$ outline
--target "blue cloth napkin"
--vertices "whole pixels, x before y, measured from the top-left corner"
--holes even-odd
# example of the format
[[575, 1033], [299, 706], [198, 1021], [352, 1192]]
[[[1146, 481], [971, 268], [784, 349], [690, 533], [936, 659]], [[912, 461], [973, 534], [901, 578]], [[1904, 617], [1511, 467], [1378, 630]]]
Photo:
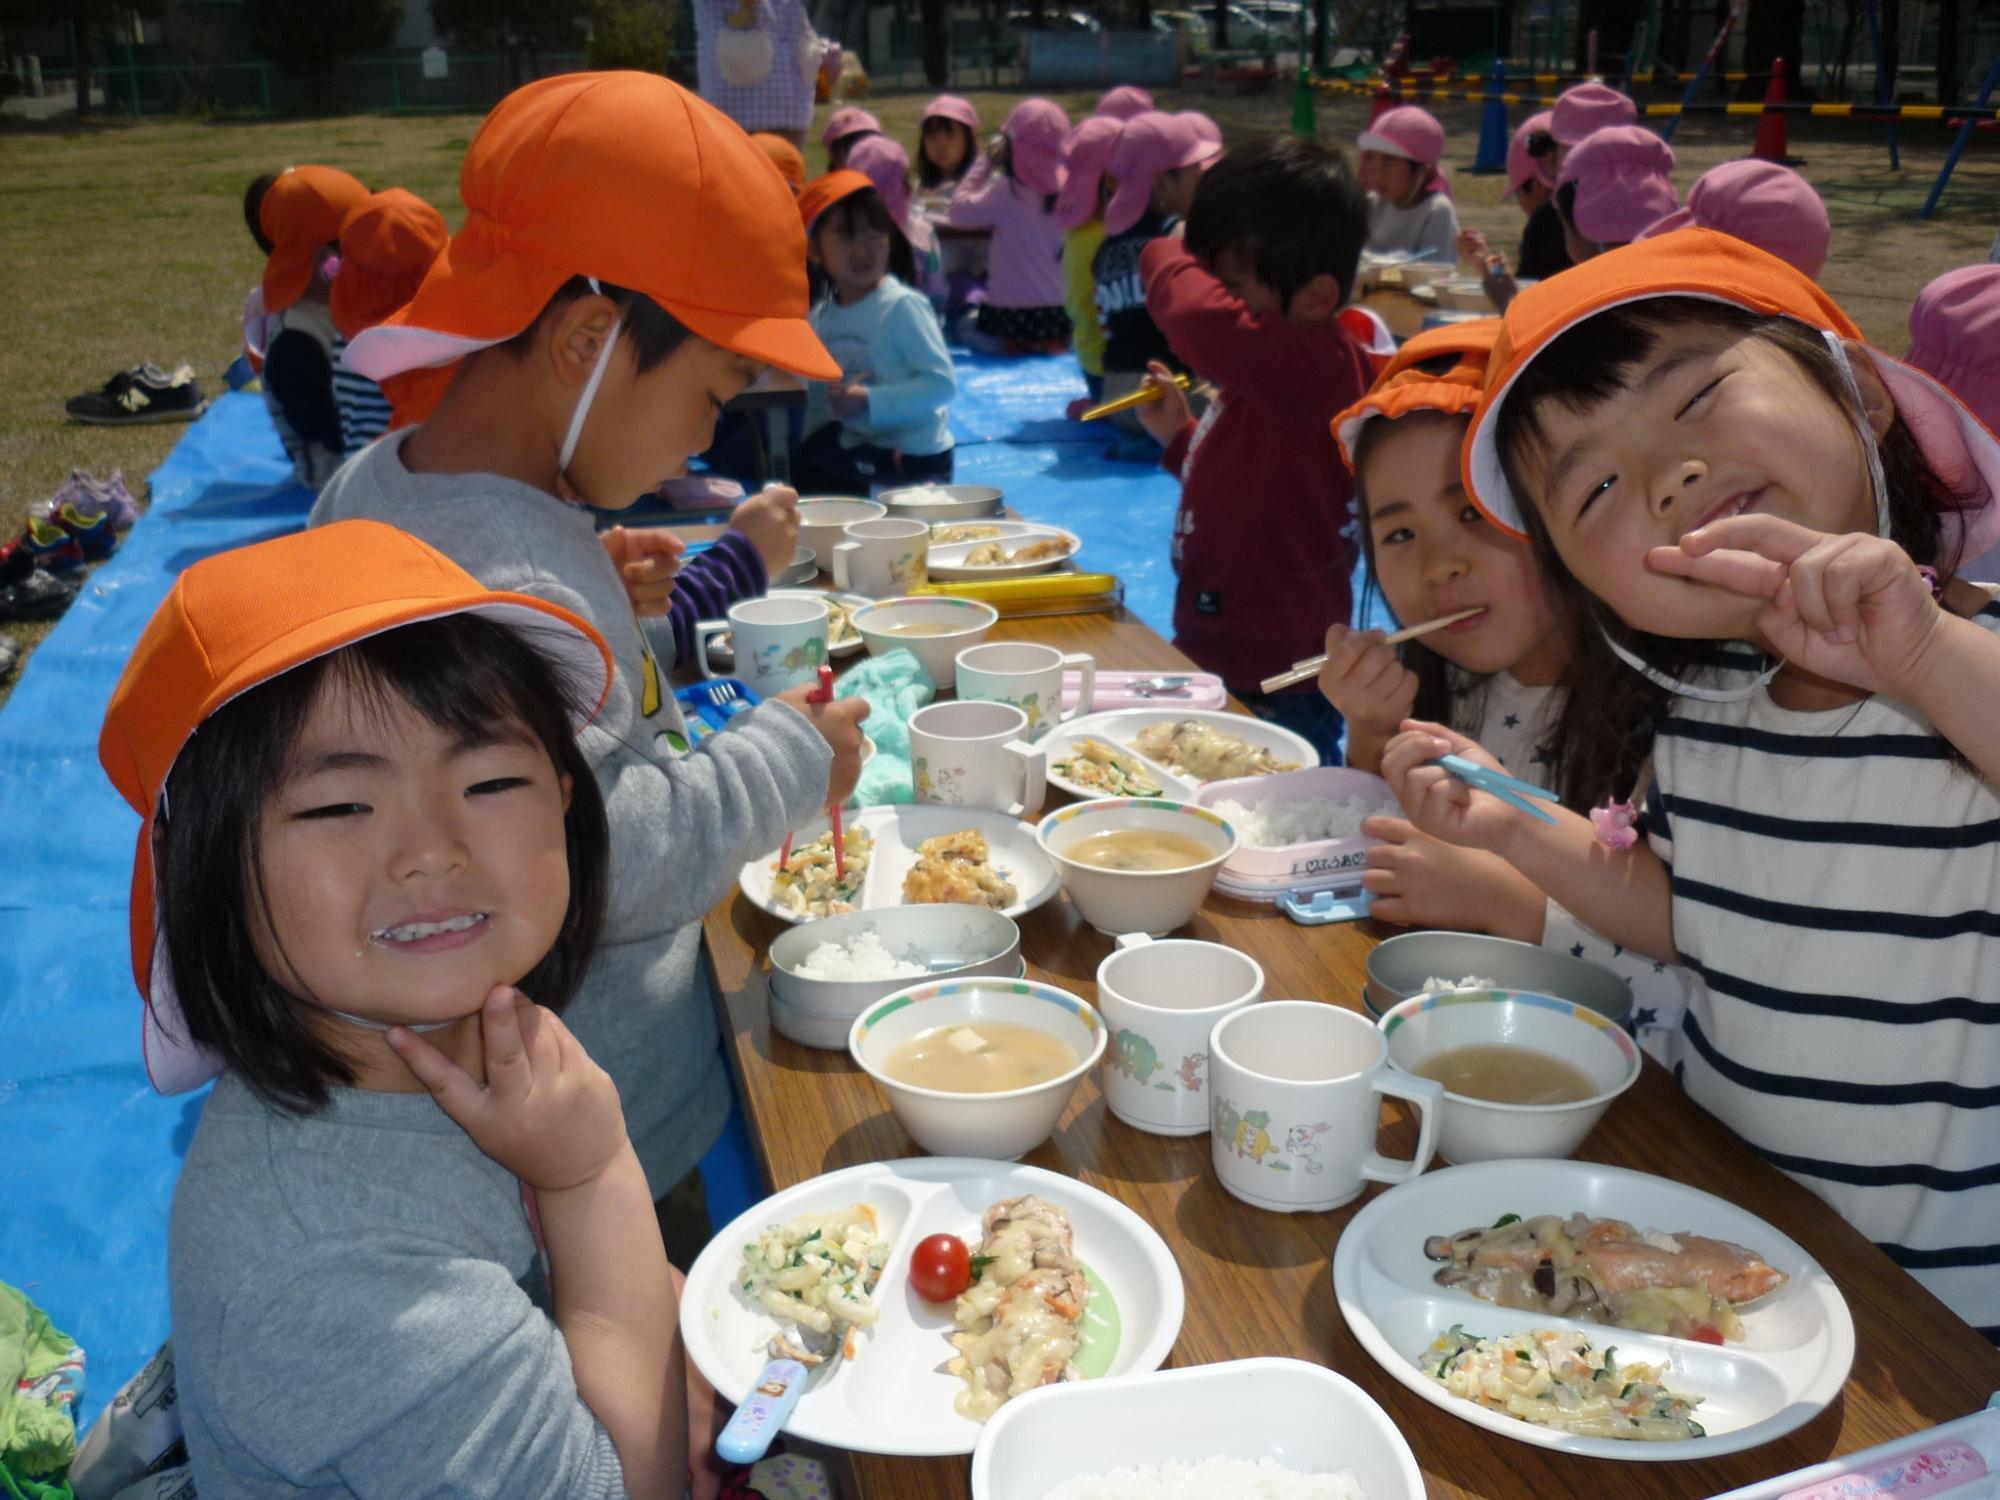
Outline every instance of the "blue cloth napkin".
[[865, 807], [909, 803], [914, 800], [908, 726], [910, 717], [934, 698], [936, 690], [923, 666], [908, 648], [898, 648], [881, 656], [871, 656], [845, 673], [836, 684], [835, 699], [863, 698], [870, 706], [870, 714], [861, 727], [876, 744], [876, 754], [864, 768], [849, 806]]

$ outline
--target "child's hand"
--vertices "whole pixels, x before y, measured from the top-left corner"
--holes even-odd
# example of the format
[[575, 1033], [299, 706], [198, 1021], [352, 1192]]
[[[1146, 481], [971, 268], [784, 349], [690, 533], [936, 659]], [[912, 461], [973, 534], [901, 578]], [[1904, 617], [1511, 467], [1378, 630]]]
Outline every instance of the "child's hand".
[[1902, 699], [1945, 617], [1910, 557], [1892, 541], [1862, 534], [1824, 535], [1775, 516], [1752, 513], [1714, 522], [1682, 537], [1678, 547], [1653, 548], [1646, 561], [1654, 569], [1767, 601], [1756, 622], [1770, 647], [1801, 670]]
[[1547, 908], [1541, 891], [1503, 860], [1485, 851], [1455, 847], [1419, 833], [1405, 818], [1376, 816], [1363, 820], [1361, 833], [1384, 841], [1368, 851], [1363, 886], [1373, 894], [1370, 916], [1407, 926], [1490, 933], [1522, 941], [1539, 942]]
[[1174, 381], [1173, 373], [1160, 361], [1149, 361], [1143, 384], [1146, 389], [1161, 389], [1164, 393], [1161, 400], [1137, 408], [1137, 418], [1144, 430], [1164, 447], [1170, 444], [1192, 418], [1191, 407], [1184, 393]]
[[728, 529], [739, 532], [755, 547], [769, 576], [790, 565], [796, 553], [799, 524], [798, 497], [796, 490], [785, 486], [771, 485], [738, 503], [732, 514]]
[[1414, 709], [1418, 686], [1417, 676], [1405, 666], [1380, 630], [1358, 632], [1338, 622], [1328, 629], [1325, 641], [1326, 662], [1317, 679], [1321, 692], [1340, 712], [1351, 730], [1377, 741], [1386, 741], [1395, 735]]
[[1459, 847], [1500, 852], [1528, 817], [1500, 800], [1475, 789], [1442, 769], [1427, 763], [1451, 752], [1496, 770], [1503, 770], [1498, 761], [1475, 742], [1439, 724], [1410, 719], [1384, 749], [1380, 772], [1396, 795], [1416, 830]]
[[675, 589], [675, 580], [686, 544], [667, 528], [655, 527], [628, 529], [620, 525], [602, 534], [601, 542], [617, 569], [636, 613], [643, 617], [667, 615]]
[[844, 420], [865, 417], [868, 411], [869, 399], [867, 386], [857, 378], [830, 387], [828, 397], [829, 405], [836, 415]]
[[1463, 228], [1456, 238], [1456, 249], [1461, 260], [1469, 260], [1484, 267], [1489, 253], [1489, 247], [1483, 232], [1476, 228]]
[[777, 697], [806, 715], [833, 750], [834, 760], [830, 771], [826, 805], [830, 807], [844, 803], [856, 787], [862, 766], [863, 736], [860, 726], [870, 712], [868, 702], [858, 698], [828, 702], [809, 702], [808, 697], [816, 688], [804, 685], [781, 692]]
[[512, 987], [502, 985], [490, 993], [480, 1015], [485, 1054], [486, 1086], [415, 1032], [396, 1026], [387, 1033], [388, 1045], [484, 1153], [537, 1191], [552, 1193], [590, 1184], [629, 1144], [616, 1087], [554, 1013], [533, 1004]]

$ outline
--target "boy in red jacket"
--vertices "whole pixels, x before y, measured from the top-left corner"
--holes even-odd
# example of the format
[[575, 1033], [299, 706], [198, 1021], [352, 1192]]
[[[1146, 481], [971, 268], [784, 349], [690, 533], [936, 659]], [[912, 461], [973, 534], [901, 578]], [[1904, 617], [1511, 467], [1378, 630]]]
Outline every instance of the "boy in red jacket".
[[1146, 428], [1164, 445], [1163, 464], [1184, 482], [1172, 548], [1176, 568], [1175, 643], [1259, 714], [1305, 735], [1329, 764], [1339, 761], [1340, 717], [1308, 681], [1301, 690], [1261, 695], [1257, 683], [1322, 650], [1326, 626], [1352, 615], [1351, 580], [1358, 554], [1352, 482], [1328, 427], [1333, 415], [1363, 395], [1371, 379], [1364, 353], [1335, 319], [1348, 296], [1368, 226], [1367, 202], [1338, 152], [1313, 142], [1279, 135], [1230, 150], [1202, 179], [1185, 222], [1185, 238], [1159, 238], [1142, 252], [1140, 266], [1151, 316], [1181, 359], [1219, 389], [1198, 427], [1163, 365], [1155, 365], [1147, 383], [1166, 387], [1165, 399], [1142, 410]]

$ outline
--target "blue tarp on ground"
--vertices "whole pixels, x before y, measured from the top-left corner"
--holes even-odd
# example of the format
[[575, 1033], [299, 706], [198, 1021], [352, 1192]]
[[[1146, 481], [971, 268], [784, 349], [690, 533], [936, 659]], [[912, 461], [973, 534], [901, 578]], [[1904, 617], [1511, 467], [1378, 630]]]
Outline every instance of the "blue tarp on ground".
[[[174, 1181], [206, 1096], [164, 1100], [150, 1090], [139, 1055], [139, 1008], [130, 971], [126, 900], [137, 820], [102, 777], [95, 747], [104, 707], [139, 633], [183, 567], [204, 556], [302, 525], [310, 497], [286, 484], [288, 470], [258, 396], [238, 393], [219, 399], [152, 478], [151, 509], [35, 654], [0, 716], [0, 819], [14, 872], [2, 897], [9, 934], [0, 965], [0, 1276], [22, 1287], [87, 1348], [91, 1377], [81, 1417], [93, 1417], [166, 1336], [165, 1229]], [[1084, 537], [1084, 564], [1125, 577], [1128, 605], [1157, 630], [1168, 630], [1173, 586], [1165, 555], [1177, 486], [1155, 465], [1107, 460], [1108, 431], [1062, 421], [1062, 407], [1083, 390], [1073, 362], [1049, 358], [1006, 362], [960, 358], [961, 394], [953, 409], [961, 480], [997, 484], [1027, 517], [1068, 526]], [[719, 1219], [734, 1213], [725, 1194], [714, 1194]]]

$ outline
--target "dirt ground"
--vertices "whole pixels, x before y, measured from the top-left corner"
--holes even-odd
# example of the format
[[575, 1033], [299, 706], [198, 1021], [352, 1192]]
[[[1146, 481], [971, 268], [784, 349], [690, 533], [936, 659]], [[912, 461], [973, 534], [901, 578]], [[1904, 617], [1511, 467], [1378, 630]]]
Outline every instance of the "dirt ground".
[[[0, 541], [17, 533], [27, 504], [61, 485], [72, 467], [123, 472], [136, 491], [183, 432], [177, 425], [108, 430], [65, 423], [61, 402], [137, 361], [191, 362], [211, 392], [239, 346], [239, 309], [262, 264], [240, 216], [241, 189], [260, 172], [307, 160], [339, 164], [373, 185], [402, 185], [438, 204], [454, 224], [461, 217], [456, 172], [478, 117], [356, 117], [286, 122], [9, 125], [0, 136], [0, 324], [14, 335], [0, 342]], [[2000, 135], [1981, 133], [1963, 159], [1934, 221], [1916, 217], [1952, 139], [1946, 126], [1912, 123], [1901, 128], [1902, 170], [1890, 170], [1883, 127], [1805, 118], [1793, 121], [1790, 147], [1828, 204], [1834, 228], [1833, 253], [1821, 281], [1873, 341], [1898, 352], [1907, 345], [1907, 312], [1919, 288], [1947, 268], [1984, 258], [2000, 226]], [[1472, 175], [1481, 106], [1440, 104], [1460, 217], [1504, 249], [1517, 244], [1522, 218], [1501, 196], [1501, 177]], [[1288, 126], [1290, 91], [1244, 94], [1191, 86], [1160, 93], [1161, 107], [1206, 109], [1232, 138]], [[1696, 117], [1674, 137], [1683, 191], [1706, 168], [1747, 152], [1754, 120]], [[1365, 101], [1325, 98], [1318, 107], [1320, 134], [1331, 142], [1350, 143], [1367, 118]], [[868, 100], [889, 133], [912, 144], [926, 93], [909, 93]], [[1020, 94], [972, 91], [988, 127], [996, 127]], [[1095, 91], [1055, 94], [1074, 117], [1090, 110]], [[6, 627], [27, 643], [47, 627]], [[814, 143], [808, 157], [818, 171], [824, 155]]]

